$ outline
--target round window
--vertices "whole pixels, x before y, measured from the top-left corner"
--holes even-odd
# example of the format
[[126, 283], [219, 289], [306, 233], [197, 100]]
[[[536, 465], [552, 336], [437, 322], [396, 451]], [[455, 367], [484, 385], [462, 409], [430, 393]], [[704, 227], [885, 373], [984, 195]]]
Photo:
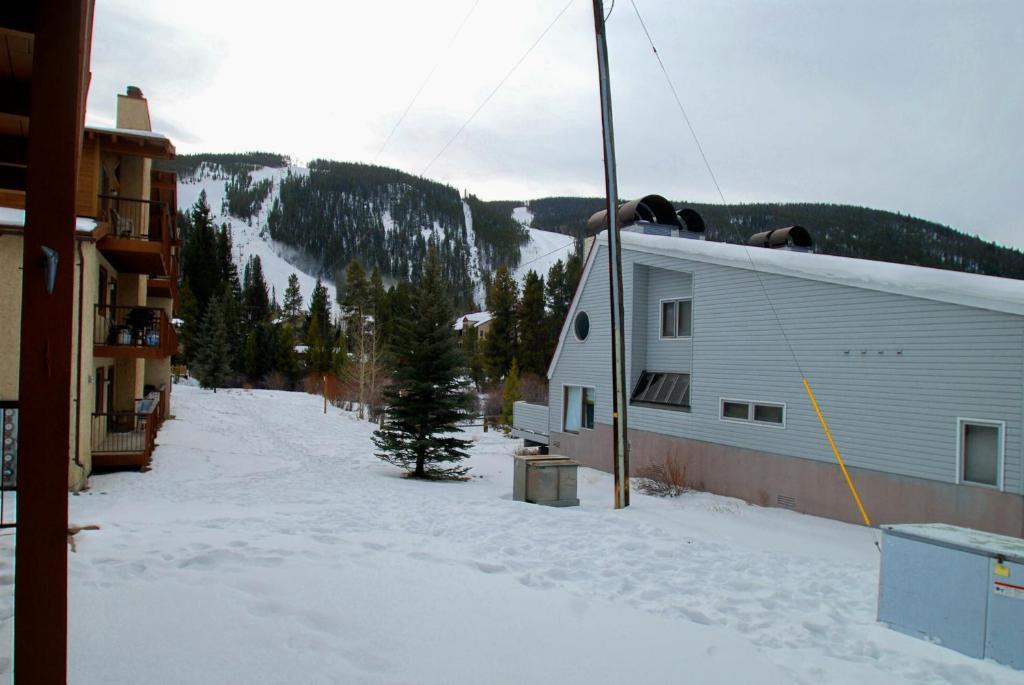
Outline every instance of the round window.
[[590, 325], [588, 314], [584, 311], [579, 311], [574, 320], [574, 329], [575, 335], [578, 340], [583, 341], [588, 337]]

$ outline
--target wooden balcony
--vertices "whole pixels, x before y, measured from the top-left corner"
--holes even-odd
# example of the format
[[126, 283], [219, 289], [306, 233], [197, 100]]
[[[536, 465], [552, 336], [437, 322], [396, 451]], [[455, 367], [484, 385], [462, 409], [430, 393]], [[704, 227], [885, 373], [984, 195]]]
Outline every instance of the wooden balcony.
[[168, 391], [165, 385], [158, 390], [151, 392], [145, 398], [135, 401], [135, 411], [93, 413], [91, 436], [92, 465], [94, 470], [101, 469], [145, 468], [150, 462], [155, 443], [156, 434], [166, 417], [168, 405]]
[[120, 306], [96, 305], [94, 324], [94, 357], [129, 358], [159, 358], [171, 356], [177, 353], [178, 347], [176, 332], [165, 311], [159, 308], [136, 306]]
[[97, 246], [116, 270], [123, 273], [146, 274], [152, 277], [170, 278], [172, 270], [172, 249], [177, 247], [176, 229], [166, 202], [100, 194], [98, 220], [107, 224], [110, 230], [99, 240]]

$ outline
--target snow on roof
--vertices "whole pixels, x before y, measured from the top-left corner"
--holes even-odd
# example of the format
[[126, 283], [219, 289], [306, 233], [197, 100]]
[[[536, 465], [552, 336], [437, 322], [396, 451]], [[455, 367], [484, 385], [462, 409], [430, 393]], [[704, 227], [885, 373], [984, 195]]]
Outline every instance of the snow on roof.
[[494, 317], [487, 311], [482, 311], [473, 313], [465, 314], [457, 318], [453, 326], [455, 330], [462, 330], [464, 320], [468, 319], [472, 326], [470, 327], [476, 327], [489, 321]]
[[85, 127], [86, 131], [124, 136], [133, 136], [149, 138], [157, 140], [166, 141], [170, 140], [166, 135], [156, 132], [137, 129], [122, 128], [106, 127], [89, 125]]
[[[0, 225], [20, 227], [24, 227], [25, 223], [25, 210], [5, 207], [0, 207]], [[80, 217], [76, 217], [76, 231], [83, 232], [92, 232], [97, 226], [96, 222], [93, 218]]]
[[[751, 247], [741, 245], [649, 235], [624, 230], [621, 234], [624, 249], [757, 271], [886, 292], [1024, 316], [1024, 281], [1019, 280], [902, 264], [827, 255]], [[607, 243], [607, 232], [597, 237], [600, 243]]]

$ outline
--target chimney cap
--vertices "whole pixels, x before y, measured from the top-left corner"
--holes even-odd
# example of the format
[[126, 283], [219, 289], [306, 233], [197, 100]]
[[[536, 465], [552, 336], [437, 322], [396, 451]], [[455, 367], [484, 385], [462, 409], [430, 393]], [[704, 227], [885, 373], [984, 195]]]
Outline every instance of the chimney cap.
[[754, 234], [747, 243], [752, 246], [777, 249], [781, 248], [804, 251], [810, 251], [813, 247], [813, 241], [809, 232], [802, 226], [796, 225]]
[[129, 97], [139, 98], [143, 98], [143, 94], [142, 90], [138, 86], [128, 85], [126, 89], [126, 95]]

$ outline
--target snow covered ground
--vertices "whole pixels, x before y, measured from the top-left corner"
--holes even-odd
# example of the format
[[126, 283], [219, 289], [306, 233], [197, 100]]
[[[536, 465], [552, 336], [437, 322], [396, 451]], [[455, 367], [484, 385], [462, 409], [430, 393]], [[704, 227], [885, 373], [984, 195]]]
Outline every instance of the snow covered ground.
[[[864, 683], [1020, 683], [1022, 674], [886, 630], [874, 622], [878, 560], [871, 530], [698, 493], [667, 501], [637, 494], [628, 510], [612, 511], [609, 475], [581, 469], [579, 508], [553, 509], [510, 501], [513, 440], [472, 429], [472, 481], [461, 483], [411, 482], [372, 456], [371, 425], [333, 408], [325, 416], [317, 396], [269, 391], [210, 391], [175, 385], [170, 419], [159, 434], [152, 472], [93, 476], [90, 490], [70, 498], [72, 523], [100, 525], [100, 530], [80, 532], [70, 563], [69, 682], [89, 684], [238, 683]], [[0, 583], [5, 591], [0, 638], [11, 644], [11, 541], [0, 536]], [[10, 673], [9, 655], [0, 670]]]

